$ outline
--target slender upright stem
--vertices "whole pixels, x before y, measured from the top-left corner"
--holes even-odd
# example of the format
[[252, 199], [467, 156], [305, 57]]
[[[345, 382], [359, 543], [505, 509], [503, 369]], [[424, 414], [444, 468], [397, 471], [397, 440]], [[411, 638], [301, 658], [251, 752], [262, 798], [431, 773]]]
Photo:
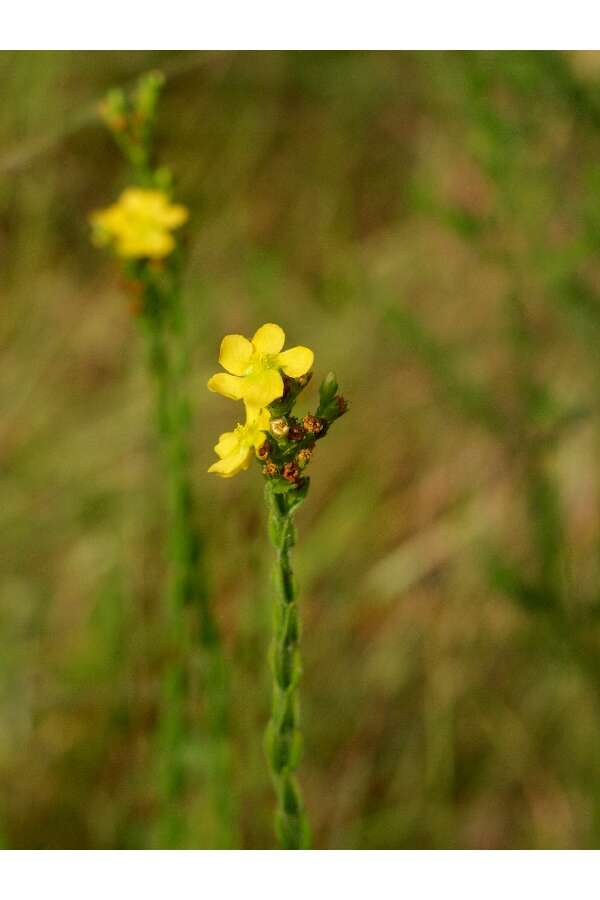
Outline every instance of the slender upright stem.
[[224, 660], [218, 628], [210, 603], [206, 576], [203, 566], [204, 557], [201, 536], [193, 522], [193, 498], [190, 481], [189, 439], [190, 410], [186, 384], [188, 369], [187, 337], [180, 290], [176, 287], [171, 294], [170, 323], [172, 342], [172, 371], [173, 467], [175, 475], [175, 540], [178, 544], [177, 557], [182, 563], [181, 606], [193, 608], [196, 618], [194, 629], [197, 634], [199, 649], [200, 685], [205, 705], [206, 731], [204, 735], [207, 783], [207, 792], [211, 798], [214, 815], [214, 843], [219, 848], [231, 848], [237, 845], [236, 808], [232, 786], [232, 759], [230, 738], [228, 670]]
[[228, 680], [216, 623], [210, 607], [200, 534], [195, 523], [191, 483], [188, 434], [190, 417], [186, 387], [187, 359], [184, 324], [181, 311], [175, 308], [180, 298], [172, 295], [168, 307], [164, 297], [156, 296], [154, 284], [146, 284], [142, 320], [146, 343], [147, 366], [154, 386], [155, 411], [167, 484], [169, 519], [169, 581], [166, 595], [167, 659], [162, 679], [159, 733], [159, 783], [161, 810], [157, 840], [160, 847], [181, 847], [186, 841], [185, 793], [186, 789], [185, 749], [189, 742], [190, 663], [197, 640], [200, 684], [206, 724], [203, 737], [207, 793], [212, 800], [213, 822], [209, 841], [221, 849], [235, 845], [235, 810], [232, 796], [228, 709]]
[[181, 542], [182, 527], [180, 482], [182, 473], [176, 471], [173, 435], [172, 401], [169, 364], [164, 325], [160, 307], [156, 305], [151, 286], [146, 288], [141, 323], [145, 339], [146, 363], [153, 387], [155, 415], [164, 469], [168, 484], [169, 506], [169, 584], [166, 596], [167, 658], [161, 684], [161, 706], [158, 741], [158, 781], [160, 800], [157, 841], [160, 847], [177, 847], [185, 834], [185, 819], [182, 798], [185, 780], [181, 750], [185, 735], [186, 698], [185, 631], [182, 618], [183, 596], [187, 576], [183, 550], [187, 541]]
[[[188, 367], [186, 320], [182, 299], [178, 249], [156, 266], [147, 260], [133, 262], [126, 267], [127, 277], [142, 287], [141, 327], [145, 339], [147, 368], [154, 388], [155, 412], [168, 495], [168, 587], [164, 609], [167, 653], [162, 675], [158, 738], [160, 808], [157, 840], [160, 847], [182, 847], [187, 839], [186, 803], [187, 775], [191, 736], [199, 734], [193, 707], [197, 697], [203, 706], [202, 753], [206, 792], [212, 801], [208, 841], [220, 848], [234, 847], [237, 841], [231, 771], [232, 765], [229, 738], [229, 691], [227, 671], [216, 622], [211, 607], [205, 568], [202, 536], [195, 520], [190, 465], [189, 440], [190, 411], [186, 384]], [[105, 119], [130, 169], [130, 182], [142, 187], [162, 190], [169, 181], [169, 171], [155, 167], [154, 130], [157, 104], [163, 82], [161, 73], [146, 73], [129, 97], [121, 90], [110, 92], [105, 101]]]
[[276, 793], [275, 831], [282, 849], [303, 849], [309, 846], [309, 831], [299, 787], [295, 777], [301, 750], [301, 734], [299, 726], [298, 687], [301, 671], [299, 643], [300, 633], [296, 585], [292, 568], [291, 549], [295, 542], [295, 532], [289, 495], [276, 493], [267, 484], [266, 495], [269, 511], [269, 537], [277, 552], [274, 577], [273, 636], [271, 648], [271, 666], [273, 679], [272, 712], [266, 735], [267, 755]]

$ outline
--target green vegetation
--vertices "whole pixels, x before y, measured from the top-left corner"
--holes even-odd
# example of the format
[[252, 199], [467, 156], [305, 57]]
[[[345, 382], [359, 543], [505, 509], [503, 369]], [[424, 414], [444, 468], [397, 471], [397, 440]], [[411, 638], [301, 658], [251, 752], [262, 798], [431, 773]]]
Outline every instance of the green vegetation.
[[[1, 362], [0, 573], [0, 841], [13, 848], [141, 848], [155, 845], [272, 847], [272, 798], [262, 736], [270, 705], [270, 551], [265, 541], [260, 479], [246, 475], [223, 482], [207, 475], [215, 437], [231, 426], [231, 411], [205, 391], [218, 341], [226, 333], [251, 334], [263, 321], [283, 324], [290, 342], [314, 349], [316, 371], [337, 370], [353, 411], [319, 448], [318, 474], [297, 517], [301, 536], [293, 563], [302, 592], [303, 643], [301, 784], [315, 848], [583, 848], [600, 846], [600, 579], [599, 426], [600, 60], [597, 54], [515, 53], [133, 53], [0, 53], [4, 100], [0, 113]], [[209, 667], [218, 685], [229, 681], [231, 744], [206, 741], [206, 659], [188, 656], [185, 727], [166, 731], [186, 777], [177, 787], [181, 831], [166, 825], [160, 769], [165, 660], [171, 656], [173, 633], [165, 624], [169, 487], [164, 480], [140, 328], [112, 261], [89, 244], [88, 213], [113, 201], [127, 183], [123, 164], [96, 110], [106, 91], [159, 67], [166, 77], [157, 123], [158, 156], [176, 175], [176, 199], [190, 209], [180, 272], [189, 357], [176, 355], [172, 377], [188, 383], [191, 410], [179, 409], [203, 550], [202, 591], [209, 593], [229, 671]], [[240, 837], [223, 837], [219, 810], [235, 820]], [[301, 403], [314, 409], [318, 388], [311, 382]], [[177, 317], [169, 340], [179, 346]]]

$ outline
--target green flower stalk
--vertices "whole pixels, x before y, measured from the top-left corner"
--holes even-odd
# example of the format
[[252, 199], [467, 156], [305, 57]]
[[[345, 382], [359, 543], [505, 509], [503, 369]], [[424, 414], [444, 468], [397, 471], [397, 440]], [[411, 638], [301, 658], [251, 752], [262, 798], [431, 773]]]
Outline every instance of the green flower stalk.
[[307, 348], [299, 346], [283, 352], [285, 334], [279, 326], [269, 323], [258, 329], [251, 341], [239, 335], [228, 335], [222, 342], [219, 360], [228, 373], [214, 375], [207, 384], [210, 389], [229, 398], [243, 400], [246, 411], [246, 422], [221, 435], [214, 450], [219, 458], [208, 470], [223, 477], [230, 477], [249, 467], [253, 458], [257, 458], [265, 483], [269, 538], [276, 552], [273, 580], [273, 632], [270, 653], [272, 680], [272, 711], [266, 734], [266, 755], [276, 794], [275, 833], [282, 849], [304, 849], [310, 846], [310, 831], [296, 772], [299, 765], [302, 741], [300, 725], [298, 691], [301, 672], [300, 629], [297, 587], [292, 564], [292, 549], [296, 540], [294, 514], [307, 497], [310, 482], [305, 471], [313, 456], [317, 442], [326, 436], [332, 423], [347, 411], [347, 403], [339, 393], [336, 377], [331, 372], [321, 384], [319, 405], [315, 413], [300, 418], [295, 415], [296, 402], [312, 376], [313, 353]]
[[159, 73], [150, 73], [141, 79], [131, 97], [118, 90], [111, 91], [103, 104], [102, 115], [131, 169], [131, 182], [114, 205], [91, 214], [94, 242], [111, 248], [120, 259], [145, 344], [146, 367], [153, 386], [156, 423], [167, 485], [168, 501], [168, 587], [164, 612], [167, 638], [166, 660], [163, 671], [158, 736], [158, 785], [160, 805], [156, 843], [160, 847], [184, 847], [188, 840], [185, 806], [189, 784], [185, 753], [196, 727], [190, 716], [192, 659], [199, 663], [206, 726], [203, 737], [207, 790], [213, 801], [214, 834], [208, 840], [218, 847], [231, 847], [236, 843], [232, 795], [228, 716], [228, 684], [217, 627], [209, 602], [201, 536], [196, 525], [190, 473], [189, 440], [190, 410], [186, 384], [188, 367], [186, 321], [181, 292], [181, 249], [174, 234], [189, 217], [186, 207], [170, 202], [171, 178], [169, 170], [155, 166], [153, 148], [156, 107], [163, 80]]
[[271, 719], [266, 731], [266, 752], [276, 793], [275, 831], [282, 849], [304, 849], [310, 845], [309, 828], [299, 787], [295, 775], [299, 762], [302, 739], [299, 723], [298, 688], [301, 671], [299, 616], [297, 602], [297, 589], [292, 566], [291, 551], [296, 539], [296, 531], [292, 516], [293, 510], [305, 496], [305, 491], [278, 494], [268, 482], [265, 491], [268, 508], [268, 531], [271, 542], [276, 551], [277, 559], [274, 568], [273, 634], [270, 655], [273, 682]]

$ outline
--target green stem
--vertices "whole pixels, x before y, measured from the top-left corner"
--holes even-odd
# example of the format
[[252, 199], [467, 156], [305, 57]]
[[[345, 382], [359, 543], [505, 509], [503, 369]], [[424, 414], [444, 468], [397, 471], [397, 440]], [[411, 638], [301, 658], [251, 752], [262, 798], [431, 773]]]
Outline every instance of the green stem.
[[147, 285], [144, 298], [144, 309], [141, 319], [145, 339], [146, 363], [154, 392], [155, 415], [165, 473], [168, 480], [169, 508], [169, 545], [170, 575], [167, 596], [167, 660], [162, 678], [159, 732], [159, 766], [158, 781], [161, 806], [157, 842], [160, 847], [177, 847], [185, 831], [182, 797], [185, 782], [181, 749], [185, 736], [185, 698], [187, 693], [185, 663], [185, 632], [182, 626], [182, 590], [186, 577], [182, 567], [183, 558], [179, 551], [181, 527], [179, 476], [174, 463], [169, 364], [163, 318], [156, 306], [152, 285]]
[[[187, 782], [185, 760], [194, 728], [189, 721], [197, 675], [200, 681], [206, 726], [202, 733], [202, 750], [207, 791], [212, 800], [211, 833], [207, 840], [222, 849], [237, 845], [235, 804], [233, 798], [229, 719], [229, 684], [217, 626], [210, 606], [201, 535], [196, 527], [190, 469], [189, 438], [190, 411], [186, 385], [188, 370], [186, 319], [180, 290], [181, 278], [177, 251], [158, 273], [142, 263], [128, 274], [143, 285], [143, 311], [140, 319], [145, 338], [147, 367], [154, 387], [155, 412], [168, 491], [168, 528], [169, 582], [166, 601], [167, 657], [162, 679], [159, 737], [159, 787], [161, 807], [158, 826], [159, 847], [181, 847], [188, 833], [185, 806]], [[154, 161], [154, 130], [156, 107], [163, 81], [158, 73], [148, 73], [140, 79], [131, 98], [118, 90], [106, 99], [116, 118], [125, 119], [127, 128], [110, 129], [131, 169], [132, 183], [155, 188], [160, 180]]]
[[189, 605], [195, 610], [199, 652], [200, 681], [204, 694], [207, 731], [205, 735], [206, 778], [214, 812], [214, 842], [218, 848], [232, 848], [237, 845], [236, 810], [232, 785], [232, 759], [230, 738], [228, 670], [223, 655], [217, 624], [210, 605], [207, 581], [202, 565], [204, 557], [202, 542], [193, 520], [193, 500], [190, 482], [189, 434], [190, 410], [186, 386], [188, 370], [187, 336], [180, 292], [176, 287], [171, 293], [170, 322], [172, 337], [172, 418], [173, 466], [175, 479], [174, 536], [176, 555], [182, 562], [181, 607]]
[[297, 591], [291, 561], [291, 549], [295, 542], [295, 527], [293, 521], [290, 494], [276, 494], [268, 484], [265, 493], [269, 510], [269, 537], [277, 552], [277, 559], [274, 570], [273, 638], [271, 648], [271, 666], [273, 679], [272, 712], [266, 735], [267, 756], [276, 793], [275, 831], [282, 849], [303, 849], [309, 846], [309, 830], [299, 787], [295, 775], [300, 756], [302, 738], [299, 726], [298, 687], [301, 670], [299, 643], [300, 631], [297, 603]]
[[[151, 281], [146, 285], [142, 320], [146, 341], [147, 366], [154, 386], [156, 415], [169, 497], [169, 582], [166, 607], [168, 656], [162, 680], [159, 737], [159, 783], [161, 806], [158, 840], [160, 847], [181, 847], [186, 838], [185, 796], [186, 786], [185, 748], [189, 743], [188, 705], [191, 693], [190, 668], [195, 633], [198, 643], [198, 660], [207, 728], [203, 735], [206, 781], [213, 808], [213, 833], [209, 841], [222, 849], [235, 845], [235, 811], [232, 797], [228, 710], [228, 680], [216, 623], [210, 608], [200, 535], [195, 525], [188, 438], [190, 415], [186, 389], [187, 359], [182, 311], [176, 329], [166, 319], [166, 309], [173, 315], [180, 298], [174, 294], [168, 298], [158, 295]], [[175, 331], [169, 344], [168, 325]]]

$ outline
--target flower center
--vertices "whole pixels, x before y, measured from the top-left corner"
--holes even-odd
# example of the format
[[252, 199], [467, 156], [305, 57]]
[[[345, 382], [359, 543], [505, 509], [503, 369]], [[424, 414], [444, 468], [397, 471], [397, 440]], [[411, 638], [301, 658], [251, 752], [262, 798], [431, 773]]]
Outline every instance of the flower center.
[[128, 229], [140, 237], [146, 237], [157, 229], [157, 225], [153, 218], [146, 213], [138, 212], [131, 216], [127, 225]]
[[246, 371], [246, 375], [254, 375], [266, 370], [277, 368], [276, 358], [278, 354], [262, 354], [255, 350], [250, 360]]

